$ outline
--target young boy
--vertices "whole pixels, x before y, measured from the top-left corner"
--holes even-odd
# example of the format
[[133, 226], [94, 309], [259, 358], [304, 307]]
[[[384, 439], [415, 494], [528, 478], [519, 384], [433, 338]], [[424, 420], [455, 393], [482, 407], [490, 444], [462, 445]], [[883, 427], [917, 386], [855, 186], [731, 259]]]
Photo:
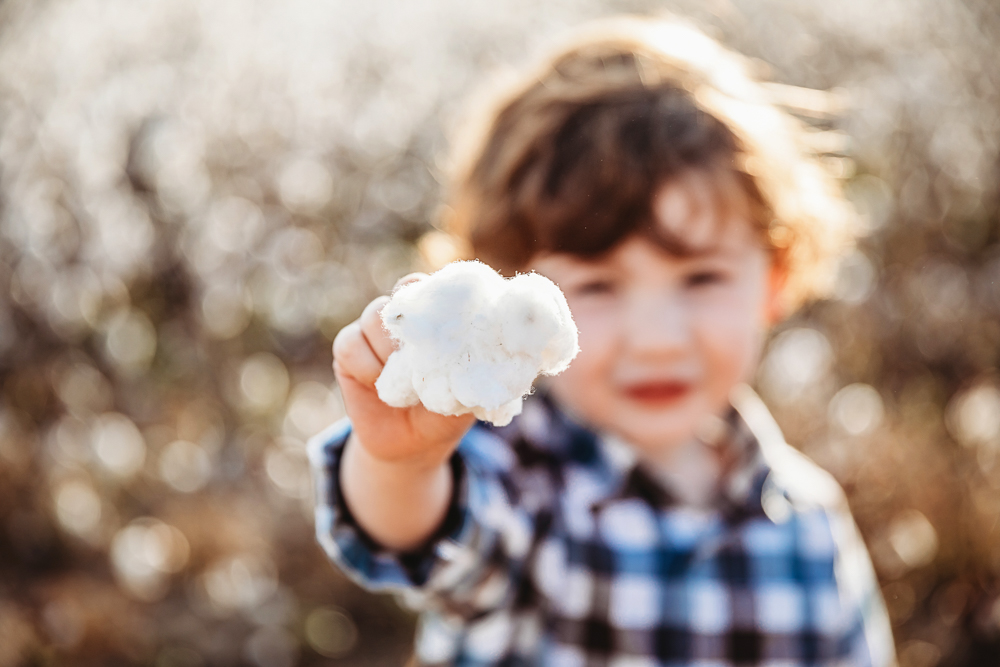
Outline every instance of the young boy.
[[798, 148], [796, 124], [769, 104], [762, 87], [747, 78], [742, 61], [690, 27], [629, 19], [592, 25], [503, 98], [471, 142], [453, 195], [454, 227], [467, 237], [477, 257], [506, 272], [537, 270], [562, 287], [580, 331], [580, 354], [566, 372], [542, 384], [511, 425], [501, 428], [381, 403], [373, 386], [393, 346], [380, 324], [378, 298], [334, 342], [334, 367], [350, 419], [313, 439], [310, 456], [320, 476], [317, 533], [330, 558], [368, 589], [399, 591], [422, 611], [416, 654], [422, 664], [595, 666], [698, 665], [889, 665], [895, 662], [891, 634], [869, 560], [839, 488], [833, 480], [786, 444], [767, 410], [749, 388], [768, 329], [819, 285], [821, 269], [844, 243], [843, 206], [821, 172]]

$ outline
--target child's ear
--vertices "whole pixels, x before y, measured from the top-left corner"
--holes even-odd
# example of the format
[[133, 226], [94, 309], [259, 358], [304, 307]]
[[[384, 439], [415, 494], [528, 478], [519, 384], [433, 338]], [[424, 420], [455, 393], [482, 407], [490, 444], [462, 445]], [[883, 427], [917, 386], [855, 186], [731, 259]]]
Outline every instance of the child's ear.
[[786, 288], [788, 273], [787, 269], [782, 263], [771, 260], [767, 281], [767, 292], [765, 304], [765, 319], [769, 327], [773, 326], [785, 318], [787, 311]]

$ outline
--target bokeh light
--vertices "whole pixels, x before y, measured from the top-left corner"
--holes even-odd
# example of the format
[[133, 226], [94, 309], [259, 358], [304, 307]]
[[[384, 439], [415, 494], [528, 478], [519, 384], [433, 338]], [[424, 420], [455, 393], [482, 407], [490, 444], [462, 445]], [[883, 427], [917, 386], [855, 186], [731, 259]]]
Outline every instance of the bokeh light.
[[761, 367], [761, 386], [769, 398], [776, 400], [793, 400], [819, 385], [829, 372], [833, 358], [833, 351], [826, 337], [820, 331], [810, 328], [797, 328], [784, 331], [775, 337]]
[[201, 576], [202, 583], [216, 609], [223, 613], [234, 610], [250, 610], [266, 601], [277, 589], [276, 571], [272, 562], [264, 556], [247, 554], [223, 559], [212, 564]]
[[142, 434], [129, 418], [119, 413], [106, 413], [98, 418], [93, 427], [92, 443], [95, 454], [102, 465], [117, 476], [127, 478], [136, 474], [142, 468], [146, 455], [146, 446]]
[[58, 486], [55, 491], [56, 515], [60, 524], [65, 530], [80, 536], [86, 536], [93, 533], [99, 526], [101, 515], [101, 499], [92, 486], [83, 480], [70, 480]]
[[278, 357], [270, 353], [258, 353], [246, 359], [240, 367], [239, 378], [239, 386], [248, 408], [253, 411], [266, 412], [275, 409], [284, 403], [289, 387], [289, 376], [286, 368]]
[[971, 388], [954, 396], [948, 406], [948, 428], [960, 443], [970, 447], [981, 446], [996, 447], [1000, 442], [1000, 390], [989, 383]]
[[357, 640], [357, 630], [350, 618], [342, 609], [323, 607], [311, 611], [305, 621], [305, 636], [310, 646], [320, 654], [327, 657], [338, 657], [350, 651]]
[[924, 515], [915, 510], [910, 510], [890, 522], [888, 539], [897, 556], [907, 568], [916, 568], [932, 562], [938, 548], [938, 539], [937, 534], [933, 526]]
[[178, 529], [153, 518], [143, 517], [134, 520], [116, 533], [111, 543], [110, 556], [114, 572], [125, 589], [132, 595], [147, 602], [160, 599], [167, 593], [170, 575], [183, 569], [188, 561], [190, 549], [187, 539]]
[[197, 444], [182, 440], [177, 440], [166, 446], [160, 454], [159, 463], [159, 469], [160, 477], [172, 487], [178, 491], [188, 493], [199, 490], [209, 481], [212, 471], [212, 462], [204, 448]]
[[856, 383], [839, 390], [829, 403], [829, 416], [833, 422], [851, 436], [860, 436], [874, 431], [881, 424], [884, 414], [883, 402], [877, 391], [869, 385], [861, 383]]

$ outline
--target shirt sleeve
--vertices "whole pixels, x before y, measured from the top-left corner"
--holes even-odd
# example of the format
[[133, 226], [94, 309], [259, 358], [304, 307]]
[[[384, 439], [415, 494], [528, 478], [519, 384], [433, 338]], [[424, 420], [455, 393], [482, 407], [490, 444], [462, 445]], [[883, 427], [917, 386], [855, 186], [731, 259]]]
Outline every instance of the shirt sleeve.
[[776, 486], [783, 491], [795, 506], [802, 508], [809, 536], [799, 548], [812, 555], [832, 555], [834, 580], [830, 598], [826, 598], [820, 628], [824, 634], [834, 640], [829, 659], [821, 663], [826, 667], [893, 667], [897, 665], [891, 626], [870, 556], [851, 513], [845, 494], [834, 478], [796, 450], [781, 442], [770, 445], [768, 456]]
[[369, 537], [355, 522], [343, 498], [339, 482], [339, 467], [343, 448], [352, 429], [346, 418], [313, 438], [309, 444], [309, 454], [316, 481], [316, 536], [327, 554], [350, 578], [369, 590], [399, 592], [410, 605], [470, 620], [505, 605], [514, 593], [515, 584], [526, 562], [534, 528], [532, 516], [511, 502], [509, 479], [514, 459], [505, 441], [477, 426], [469, 431], [450, 461], [455, 490], [443, 524], [424, 546], [405, 554], [386, 549]]
[[831, 522], [837, 547], [835, 566], [838, 585], [842, 599], [847, 606], [849, 622], [844, 653], [850, 656], [850, 665], [860, 667], [895, 667], [897, 663], [891, 626], [871, 560], [860, 533], [844, 501], [841, 506], [834, 510]]

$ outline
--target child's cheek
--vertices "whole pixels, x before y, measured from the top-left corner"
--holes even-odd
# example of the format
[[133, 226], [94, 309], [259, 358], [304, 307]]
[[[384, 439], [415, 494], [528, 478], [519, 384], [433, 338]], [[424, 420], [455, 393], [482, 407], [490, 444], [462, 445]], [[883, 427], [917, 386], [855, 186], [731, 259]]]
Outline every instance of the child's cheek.
[[558, 399], [573, 410], [585, 414], [608, 401], [602, 394], [606, 390], [612, 371], [615, 348], [615, 319], [595, 308], [577, 307], [571, 302], [570, 307], [579, 331], [580, 352], [565, 372], [548, 380], [547, 384], [555, 393]]
[[[601, 298], [568, 298], [568, 304], [578, 329], [580, 348], [580, 356], [571, 364], [570, 371], [574, 365], [583, 366], [587, 364], [588, 360], [606, 355], [614, 343], [616, 322], [621, 318], [617, 317], [615, 304], [611, 299]], [[580, 357], [584, 357], [582, 364]]]
[[750, 381], [756, 368], [766, 329], [761, 314], [762, 310], [760, 294], [757, 290], [738, 289], [721, 295], [704, 308], [701, 318], [700, 332], [704, 357], [713, 383], [719, 385], [718, 391], [728, 393], [729, 389], [737, 383]]

